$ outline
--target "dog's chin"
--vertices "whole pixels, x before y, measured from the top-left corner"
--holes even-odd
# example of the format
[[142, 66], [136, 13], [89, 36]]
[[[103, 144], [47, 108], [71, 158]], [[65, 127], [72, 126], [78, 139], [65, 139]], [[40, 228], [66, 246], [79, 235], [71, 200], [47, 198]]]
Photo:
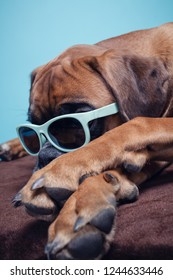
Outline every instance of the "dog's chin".
[[62, 153], [64, 152], [58, 150], [54, 147], [48, 142], [46, 142], [40, 151], [38, 155], [36, 166], [34, 168], [33, 172], [35, 172], [40, 169], [41, 169], [50, 163], [51, 161], [60, 156], [65, 153]]

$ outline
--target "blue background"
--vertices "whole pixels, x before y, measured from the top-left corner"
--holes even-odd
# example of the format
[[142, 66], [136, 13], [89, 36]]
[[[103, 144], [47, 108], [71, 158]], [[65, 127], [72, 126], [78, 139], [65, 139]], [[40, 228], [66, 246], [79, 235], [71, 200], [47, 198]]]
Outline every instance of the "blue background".
[[169, 21], [173, 21], [173, 0], [73, 0], [0, 0], [0, 83], [1, 88], [0, 93], [0, 143], [10, 139], [16, 137], [15, 127], [19, 124], [25, 122], [27, 116], [27, 112], [30, 82], [29, 76], [31, 71], [38, 66], [47, 62], [56, 56], [66, 48], [74, 44], [83, 43], [92, 44], [98, 41], [124, 33], [138, 29], [143, 29], [153, 27]]

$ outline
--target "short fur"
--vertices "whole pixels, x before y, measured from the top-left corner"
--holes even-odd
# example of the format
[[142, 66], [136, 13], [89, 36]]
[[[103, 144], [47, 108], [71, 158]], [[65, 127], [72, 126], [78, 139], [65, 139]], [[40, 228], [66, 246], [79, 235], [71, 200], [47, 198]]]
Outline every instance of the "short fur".
[[[167, 164], [163, 162], [156, 162], [156, 160], [172, 161], [173, 155], [173, 38], [173, 23], [169, 23], [156, 28], [134, 32], [100, 42], [93, 46], [85, 45], [79, 45], [68, 49], [59, 56], [45, 65], [40, 67], [33, 72], [31, 78], [30, 106], [28, 112], [28, 118], [32, 123], [40, 124], [55, 116], [65, 113], [79, 112], [101, 107], [116, 101], [119, 107], [119, 114], [104, 119], [103, 123], [95, 123], [95, 127], [99, 127], [99, 132], [87, 146], [76, 151], [57, 158], [43, 168], [35, 172], [27, 184], [19, 193], [14, 200], [15, 205], [23, 204], [31, 214], [42, 214], [44, 209], [44, 218], [55, 219], [49, 230], [48, 244], [46, 251], [49, 257], [62, 258], [100, 258], [110, 246], [114, 229], [112, 218], [115, 213], [115, 205], [113, 201], [113, 196], [119, 201], [131, 201], [138, 197], [138, 190], [136, 186], [150, 177]], [[107, 230], [112, 225], [109, 234], [100, 228], [100, 216], [107, 218], [110, 223], [104, 225]], [[94, 242], [97, 250], [93, 251], [90, 247], [85, 255], [82, 248], [86, 242]], [[59, 215], [57, 215], [57, 208], [66, 198], [67, 200]], [[109, 175], [105, 175], [104, 171], [108, 171]], [[121, 169], [115, 170], [118, 165]], [[103, 236], [105, 242], [101, 242]], [[83, 182], [82, 178], [86, 178]]]

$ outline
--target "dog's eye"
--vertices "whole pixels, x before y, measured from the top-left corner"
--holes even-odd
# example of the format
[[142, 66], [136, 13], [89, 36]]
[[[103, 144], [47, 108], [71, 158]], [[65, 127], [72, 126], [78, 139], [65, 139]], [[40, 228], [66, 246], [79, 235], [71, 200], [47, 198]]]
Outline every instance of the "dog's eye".
[[86, 112], [94, 109], [94, 107], [89, 105], [90, 104], [84, 103], [63, 103], [65, 104], [61, 104], [59, 107], [57, 115], [62, 115], [76, 113]]
[[66, 121], [66, 119], [62, 122], [61, 126], [63, 127], [70, 128], [77, 128], [79, 124], [79, 122], [78, 121], [74, 119], [68, 118]]
[[54, 129], [60, 129], [58, 130], [62, 129], [73, 128], [78, 128], [79, 124], [79, 121], [75, 119], [71, 118], [64, 118], [66, 119], [62, 119], [54, 122], [53, 125]]

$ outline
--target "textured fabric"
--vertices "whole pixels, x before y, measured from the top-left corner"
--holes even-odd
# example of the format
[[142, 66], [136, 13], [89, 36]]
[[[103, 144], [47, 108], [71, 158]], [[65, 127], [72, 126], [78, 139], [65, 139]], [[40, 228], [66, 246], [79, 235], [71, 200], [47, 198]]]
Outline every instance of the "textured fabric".
[[[165, 169], [161, 174], [144, 184], [140, 191], [140, 196], [137, 202], [127, 205], [123, 205], [118, 208], [117, 223], [115, 238], [110, 251], [103, 259], [173, 259], [173, 165]], [[32, 170], [35, 164], [35, 158], [28, 156], [24, 158], [9, 162], [0, 162], [0, 259], [46, 259], [44, 252], [44, 247], [47, 241], [47, 231], [49, 224], [43, 221], [38, 221], [26, 214], [22, 207], [14, 209], [11, 203], [13, 197], [27, 181], [32, 174]]]

